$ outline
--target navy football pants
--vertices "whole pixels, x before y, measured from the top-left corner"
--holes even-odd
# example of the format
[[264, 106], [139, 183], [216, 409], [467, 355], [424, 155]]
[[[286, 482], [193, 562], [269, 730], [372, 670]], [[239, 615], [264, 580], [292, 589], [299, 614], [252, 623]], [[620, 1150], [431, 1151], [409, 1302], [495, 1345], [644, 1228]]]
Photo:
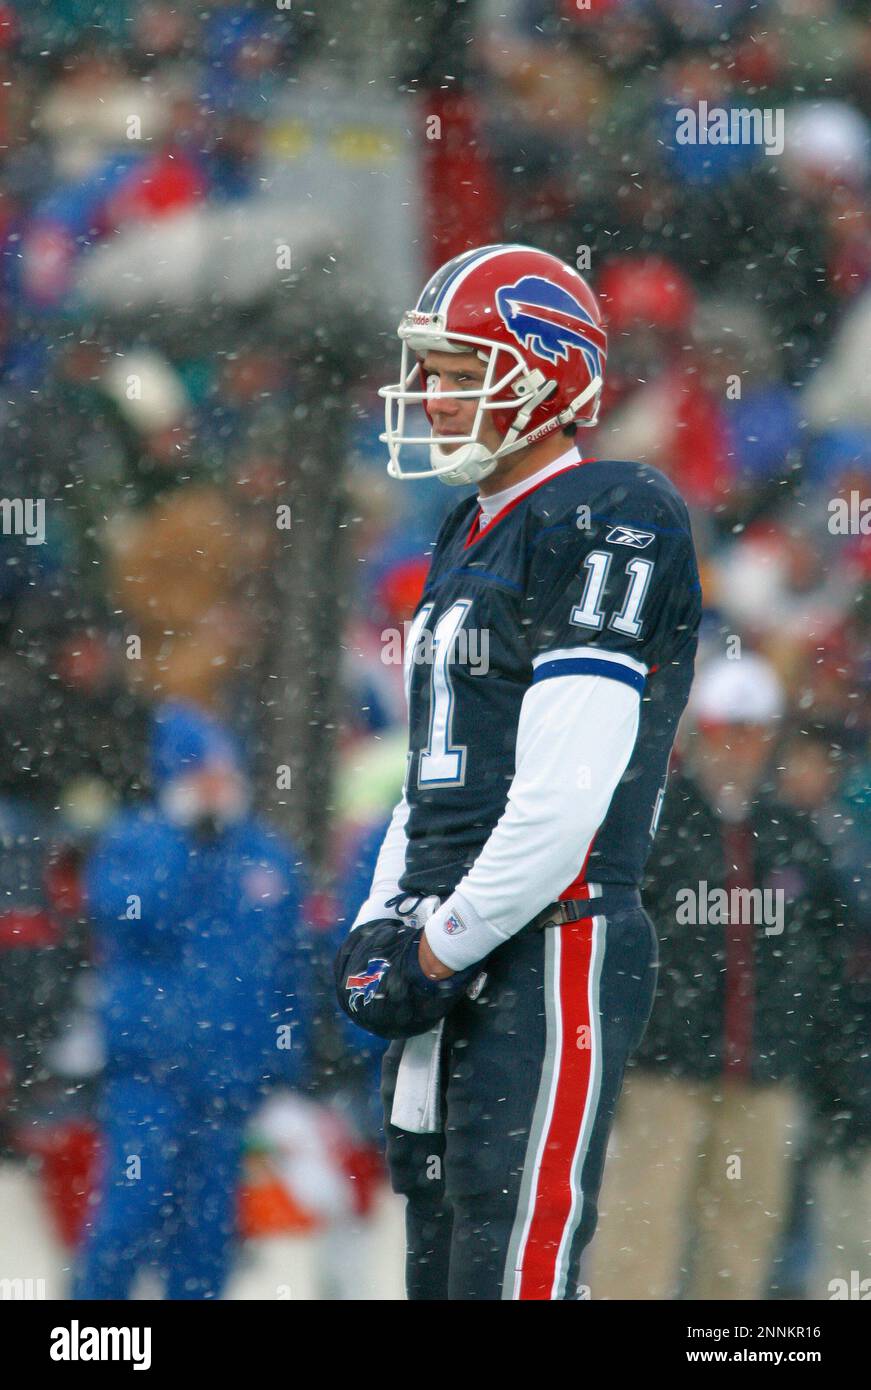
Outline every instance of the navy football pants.
[[388, 1123], [402, 1042], [393, 1043], [385, 1056], [382, 1091], [385, 1107], [388, 1158], [394, 1191], [407, 1195], [407, 1288], [409, 1299], [577, 1299], [581, 1253], [593, 1236], [606, 1146], [627, 1059], [642, 1040], [655, 992], [657, 953], [655, 933], [636, 892], [608, 893], [607, 914], [561, 926], [524, 930], [488, 958], [486, 985], [477, 1000], [462, 999], [445, 1022], [441, 1076], [442, 1132], [414, 1135]]

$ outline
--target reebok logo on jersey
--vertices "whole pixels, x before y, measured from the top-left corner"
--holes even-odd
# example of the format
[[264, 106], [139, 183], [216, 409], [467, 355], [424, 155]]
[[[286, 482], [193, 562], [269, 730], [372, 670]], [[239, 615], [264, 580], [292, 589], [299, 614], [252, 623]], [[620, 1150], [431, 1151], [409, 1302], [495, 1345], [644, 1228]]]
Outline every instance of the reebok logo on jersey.
[[653, 533], [624, 526], [613, 526], [605, 537], [606, 542], [625, 545], [631, 547], [641, 549], [646, 548], [655, 538]]

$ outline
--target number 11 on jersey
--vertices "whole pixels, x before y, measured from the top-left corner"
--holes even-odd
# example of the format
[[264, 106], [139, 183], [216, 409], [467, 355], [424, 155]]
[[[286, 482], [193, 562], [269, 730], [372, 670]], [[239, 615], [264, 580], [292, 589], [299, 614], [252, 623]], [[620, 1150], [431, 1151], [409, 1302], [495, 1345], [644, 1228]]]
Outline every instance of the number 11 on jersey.
[[[418, 786], [464, 786], [467, 748], [452, 743], [452, 723], [454, 696], [450, 673], [450, 661], [461, 629], [472, 606], [472, 599], [462, 599], [452, 604], [438, 620], [433, 631], [431, 644], [423, 648], [422, 655], [430, 664], [429, 699], [430, 718], [427, 745], [419, 754], [418, 773]], [[418, 661], [417, 650], [421, 634], [432, 609], [431, 604], [421, 609], [409, 632], [406, 660], [406, 696], [410, 698], [412, 667]]]
[[[572, 623], [599, 631], [604, 627], [605, 615], [599, 606], [613, 557], [608, 552], [594, 551], [584, 559], [584, 567], [588, 573], [581, 603], [573, 608], [570, 617]], [[654, 567], [653, 562], [636, 556], [627, 563], [625, 570], [630, 580], [622, 609], [611, 616], [608, 626], [613, 630], [635, 638], [640, 635], [642, 624], [640, 613]]]

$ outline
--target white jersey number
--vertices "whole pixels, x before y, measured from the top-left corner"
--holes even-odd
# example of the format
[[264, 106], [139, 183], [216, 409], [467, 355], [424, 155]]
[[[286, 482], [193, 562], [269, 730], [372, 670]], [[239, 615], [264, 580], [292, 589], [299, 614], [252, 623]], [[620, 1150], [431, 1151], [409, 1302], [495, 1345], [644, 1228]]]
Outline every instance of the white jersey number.
[[[571, 623], [596, 630], [601, 630], [606, 619], [601, 607], [601, 599], [613, 557], [608, 552], [592, 551], [584, 561], [587, 577], [581, 603], [573, 607], [570, 617]], [[625, 571], [629, 577], [629, 584], [621, 610], [612, 614], [608, 625], [611, 629], [632, 637], [638, 637], [643, 626], [640, 611], [648, 589], [654, 566], [652, 561], [636, 557], [626, 563]]]
[[[429, 647], [424, 647], [422, 656], [430, 661], [430, 683], [429, 698], [430, 716], [427, 746], [420, 752], [418, 770], [418, 786], [462, 786], [465, 781], [467, 747], [452, 743], [452, 729], [454, 694], [450, 673], [450, 660], [459, 633], [472, 606], [472, 599], [463, 599], [452, 604], [436, 622]], [[432, 608], [430, 604], [418, 617], [422, 620], [412, 628], [416, 641]], [[411, 661], [416, 658], [412, 648]]]

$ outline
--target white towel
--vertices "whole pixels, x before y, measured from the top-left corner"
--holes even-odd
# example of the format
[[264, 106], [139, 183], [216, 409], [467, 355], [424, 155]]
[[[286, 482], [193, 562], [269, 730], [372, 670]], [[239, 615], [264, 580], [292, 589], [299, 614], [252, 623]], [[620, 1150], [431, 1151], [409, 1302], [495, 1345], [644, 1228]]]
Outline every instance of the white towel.
[[434, 1029], [405, 1041], [398, 1071], [391, 1114], [391, 1123], [396, 1127], [412, 1133], [434, 1133], [441, 1129], [439, 1093], [441, 1044], [444, 1024], [443, 1018]]

